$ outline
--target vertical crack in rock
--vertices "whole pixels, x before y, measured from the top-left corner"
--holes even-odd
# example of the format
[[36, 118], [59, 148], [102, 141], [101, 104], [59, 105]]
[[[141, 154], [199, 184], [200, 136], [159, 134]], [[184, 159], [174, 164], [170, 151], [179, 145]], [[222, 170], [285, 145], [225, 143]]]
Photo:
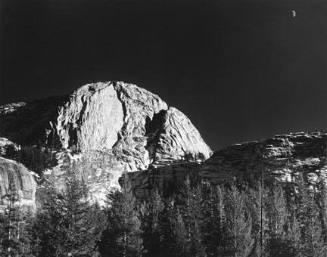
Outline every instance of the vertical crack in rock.
[[164, 131], [164, 125], [166, 121], [166, 116], [167, 112], [166, 110], [162, 110], [155, 114], [154, 114], [153, 118], [147, 117], [145, 126], [147, 141], [146, 148], [149, 153], [149, 156], [151, 160], [151, 162], [155, 162], [156, 160], [156, 153], [157, 151], [160, 147], [159, 143], [160, 135], [165, 132]]
[[147, 143], [146, 126], [147, 119], [151, 119], [157, 113], [164, 109], [167, 109], [167, 104], [159, 98], [160, 97], [134, 85], [121, 82], [114, 83], [114, 87], [118, 94], [120, 100], [125, 108], [125, 114], [124, 125], [121, 132], [121, 140], [115, 144], [114, 149], [117, 153], [120, 153], [121, 157], [125, 162], [125, 166], [127, 171], [143, 169], [147, 168], [151, 161], [149, 155], [149, 153], [146, 148]]
[[[76, 123], [78, 124], [76, 125], [80, 125], [78, 126], [82, 125], [83, 118], [85, 113], [86, 113], [86, 110], [88, 102], [86, 101], [84, 96], [82, 96], [81, 99], [82, 103], [82, 107], [79, 114], [79, 118], [78, 118]], [[90, 91], [92, 92], [91, 89]]]
[[120, 89], [117, 85], [117, 82], [113, 82], [112, 85], [116, 93], [117, 98], [120, 102], [122, 106], [123, 115], [123, 119], [124, 123], [120, 131], [117, 132], [117, 140], [113, 147], [114, 148], [116, 144], [117, 144], [120, 139], [122, 139], [122, 134], [126, 129], [127, 122], [128, 116], [127, 108], [125, 102], [122, 98]]
[[88, 84], [75, 91], [70, 99], [63, 108], [58, 118], [57, 128], [64, 148], [68, 148], [72, 146], [69, 144], [70, 134], [77, 137], [76, 144], [79, 150], [84, 151], [106, 149], [111, 149], [118, 139], [117, 135], [124, 123], [123, 118], [124, 117], [122, 104], [119, 100], [116, 92], [110, 82], [104, 83]]
[[72, 148], [73, 147], [77, 147], [78, 139], [78, 133], [76, 128], [71, 124], [68, 128], [68, 147]]

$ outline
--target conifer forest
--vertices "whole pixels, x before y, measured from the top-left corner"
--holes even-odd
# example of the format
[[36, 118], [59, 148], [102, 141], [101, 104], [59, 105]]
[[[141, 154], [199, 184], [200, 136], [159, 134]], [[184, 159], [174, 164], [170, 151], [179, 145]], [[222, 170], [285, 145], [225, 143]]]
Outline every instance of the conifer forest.
[[182, 257], [245, 257], [249, 256], [282, 257], [322, 257], [327, 256], [326, 231], [327, 225], [326, 204], [323, 200], [324, 187], [318, 188], [319, 194], [309, 187], [303, 179], [299, 178], [297, 186], [287, 188], [276, 182], [251, 185], [237, 181], [220, 185], [211, 185], [205, 182], [193, 183], [188, 177], [173, 195], [166, 195], [156, 191], [147, 199], [136, 199], [129, 187], [128, 181], [124, 181], [121, 190], [112, 190], [108, 192], [105, 206], [88, 203], [88, 187], [71, 170], [65, 181], [65, 189], [59, 192], [49, 183], [45, 183], [44, 192], [46, 200], [34, 214], [22, 209], [16, 203], [18, 199], [14, 184], [10, 185], [10, 192], [7, 196], [9, 204], [1, 216], [1, 233], [0, 237], [1, 249], [1, 256], [22, 257], [100, 256], [107, 257]]

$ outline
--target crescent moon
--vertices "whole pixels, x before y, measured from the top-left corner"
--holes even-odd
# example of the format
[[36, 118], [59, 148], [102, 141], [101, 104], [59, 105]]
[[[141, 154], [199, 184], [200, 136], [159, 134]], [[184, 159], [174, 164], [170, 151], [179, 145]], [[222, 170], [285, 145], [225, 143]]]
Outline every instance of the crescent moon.
[[296, 12], [297, 11], [293, 10], [291, 12], [292, 17], [295, 18], [296, 16]]

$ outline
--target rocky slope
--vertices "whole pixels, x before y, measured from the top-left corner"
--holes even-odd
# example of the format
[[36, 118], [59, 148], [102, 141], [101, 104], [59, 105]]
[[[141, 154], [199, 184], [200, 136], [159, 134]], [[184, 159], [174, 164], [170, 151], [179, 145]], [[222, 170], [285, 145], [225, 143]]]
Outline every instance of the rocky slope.
[[147, 197], [155, 188], [165, 193], [173, 192], [172, 187], [176, 187], [176, 181], [183, 181], [187, 176], [197, 181], [207, 181], [213, 184], [218, 184], [237, 180], [254, 184], [261, 180], [261, 174], [266, 184], [273, 183], [274, 180], [291, 185], [301, 176], [314, 187], [319, 184], [326, 186], [327, 180], [327, 133], [320, 132], [306, 133], [301, 132], [285, 135], [278, 135], [270, 139], [254, 142], [233, 145], [215, 152], [211, 157], [204, 162], [199, 164], [193, 163], [178, 163], [164, 167], [151, 168], [146, 171], [128, 173], [127, 175], [130, 180], [136, 195], [140, 197]]
[[[26, 103], [22, 102], [0, 106], [0, 151], [2, 156], [21, 162], [30, 169], [55, 182], [58, 188], [62, 187], [67, 170], [73, 166], [88, 183], [95, 200], [101, 200], [108, 188], [118, 186], [117, 180], [123, 172], [127, 172], [147, 169], [151, 164], [162, 163], [168, 164], [174, 161], [187, 159], [198, 160], [204, 160], [210, 157], [211, 151], [189, 119], [181, 112], [175, 108], [168, 106], [160, 97], [132, 84], [120, 82], [101, 82], [83, 86], [66, 97], [55, 97]], [[12, 172], [4, 169], [0, 176], [1, 181]], [[21, 176], [22, 183], [29, 183], [32, 188], [34, 183]]]

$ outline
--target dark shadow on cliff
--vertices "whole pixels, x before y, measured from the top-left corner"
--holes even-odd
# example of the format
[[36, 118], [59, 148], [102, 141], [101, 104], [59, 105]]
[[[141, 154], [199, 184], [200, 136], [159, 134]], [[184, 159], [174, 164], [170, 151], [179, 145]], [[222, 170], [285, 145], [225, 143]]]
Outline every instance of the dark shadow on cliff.
[[53, 129], [50, 124], [54, 124], [56, 119], [59, 107], [63, 104], [66, 97], [57, 96], [35, 101], [25, 103], [21, 103], [14, 106], [13, 104], [5, 105], [0, 107], [0, 135], [20, 145], [42, 145], [47, 144], [47, 146], [56, 147], [58, 143], [55, 134], [53, 133]]

